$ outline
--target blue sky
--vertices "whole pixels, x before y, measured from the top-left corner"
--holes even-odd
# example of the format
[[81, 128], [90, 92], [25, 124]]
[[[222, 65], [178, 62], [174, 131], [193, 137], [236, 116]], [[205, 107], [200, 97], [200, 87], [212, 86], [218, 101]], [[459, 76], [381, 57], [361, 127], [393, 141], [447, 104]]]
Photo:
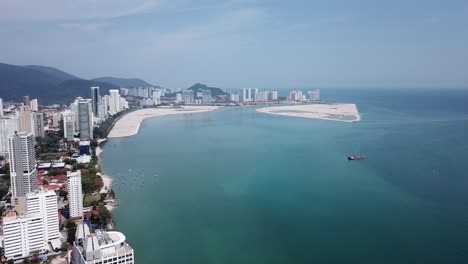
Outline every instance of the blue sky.
[[156, 84], [171, 88], [185, 88], [196, 82], [224, 88], [256, 87], [260, 88], [319, 87], [468, 87], [468, 1], [331, 1], [197, 0], [91, 0], [71, 1], [57, 0], [27, 1], [0, 0], [0, 62], [23, 65], [34, 64], [53, 66], [85, 78], [104, 76], [139, 77]]

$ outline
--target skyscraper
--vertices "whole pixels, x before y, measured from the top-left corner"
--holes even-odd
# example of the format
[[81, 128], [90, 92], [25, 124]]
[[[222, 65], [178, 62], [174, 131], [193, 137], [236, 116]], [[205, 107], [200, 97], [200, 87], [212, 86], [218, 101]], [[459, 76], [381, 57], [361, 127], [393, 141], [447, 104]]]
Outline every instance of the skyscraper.
[[27, 106], [20, 106], [19, 109], [19, 130], [24, 132], [31, 133], [33, 132], [32, 127], [31, 113], [29, 105]]
[[83, 201], [82, 190], [81, 171], [77, 171], [73, 172], [67, 171], [67, 180], [68, 196], [70, 215], [71, 218], [79, 217], [83, 217]]
[[26, 194], [26, 205], [28, 214], [39, 214], [42, 216], [44, 224], [43, 227], [44, 237], [45, 241], [49, 241], [55, 239], [60, 239], [59, 228], [58, 207], [57, 200], [57, 196], [54, 191], [37, 191]]
[[4, 114], [3, 109], [3, 100], [4, 99], [0, 98], [0, 116], [1, 118]]
[[42, 112], [34, 112], [33, 114], [32, 112], [33, 122], [33, 133], [35, 137], [44, 137], [44, 117]]
[[110, 115], [114, 115], [120, 111], [120, 97], [119, 90], [109, 90], [110, 98], [109, 107], [109, 111]]
[[62, 113], [63, 118], [63, 122], [64, 136], [68, 141], [70, 141], [74, 140], [74, 135], [76, 131], [75, 124], [75, 115], [73, 111], [66, 111]]
[[23, 105], [26, 106], [30, 106], [30, 97], [28, 96], [23, 96]]
[[38, 111], [38, 99], [34, 99], [32, 100], [31, 100], [29, 105], [32, 112], [33, 111]]
[[15, 117], [9, 118], [5, 117], [1, 117], [0, 120], [0, 155], [8, 158], [8, 140], [9, 136], [14, 134], [15, 131], [18, 131], [19, 127], [19, 122], [17, 118]]
[[37, 189], [36, 166], [36, 155], [34, 143], [34, 138], [32, 133], [20, 132], [15, 132], [13, 135], [9, 136], [9, 140], [8, 144], [10, 163], [11, 190], [13, 196], [26, 196], [26, 194]]
[[95, 116], [98, 116], [99, 108], [98, 103], [99, 105], [100, 97], [99, 87], [95, 86], [97, 87], [91, 87], [91, 94], [92, 106], [92, 110]]
[[82, 99], [78, 101], [78, 130], [80, 133], [80, 139], [84, 140], [88, 140], [93, 139], [93, 120], [92, 103], [90, 99]]

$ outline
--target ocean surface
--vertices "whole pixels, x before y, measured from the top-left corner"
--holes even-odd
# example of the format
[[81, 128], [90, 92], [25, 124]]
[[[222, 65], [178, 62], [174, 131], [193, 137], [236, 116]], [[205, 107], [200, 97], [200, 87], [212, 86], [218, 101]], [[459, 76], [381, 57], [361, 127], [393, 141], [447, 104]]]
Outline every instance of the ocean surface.
[[[105, 172], [114, 177], [114, 187], [121, 205], [114, 212], [114, 220], [136, 252], [136, 263], [206, 264], [215, 263], [370, 263], [468, 263], [468, 90], [444, 89], [322, 89], [322, 100], [327, 102], [356, 103], [363, 119], [359, 124], [279, 116], [256, 112], [254, 107], [230, 107], [207, 113], [159, 117], [145, 120], [137, 136], [108, 140], [101, 158]], [[365, 161], [347, 161], [346, 156], [361, 153], [369, 156]]]

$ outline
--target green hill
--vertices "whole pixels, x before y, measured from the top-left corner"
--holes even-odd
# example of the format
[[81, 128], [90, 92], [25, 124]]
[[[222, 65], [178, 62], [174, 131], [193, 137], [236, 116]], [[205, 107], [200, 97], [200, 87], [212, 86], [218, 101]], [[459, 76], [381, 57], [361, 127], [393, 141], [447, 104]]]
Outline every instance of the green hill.
[[226, 91], [225, 93], [222, 89], [214, 87], [210, 87], [204, 84], [197, 83], [188, 88], [188, 90], [194, 90], [194, 92], [205, 90], [210, 90], [212, 94], [212, 96], [217, 96], [226, 95]]
[[104, 82], [112, 84], [119, 87], [124, 87], [128, 88], [135, 87], [157, 87], [141, 79], [135, 78], [126, 78], [106, 77], [102, 77], [93, 79], [91, 80], [95, 81]]

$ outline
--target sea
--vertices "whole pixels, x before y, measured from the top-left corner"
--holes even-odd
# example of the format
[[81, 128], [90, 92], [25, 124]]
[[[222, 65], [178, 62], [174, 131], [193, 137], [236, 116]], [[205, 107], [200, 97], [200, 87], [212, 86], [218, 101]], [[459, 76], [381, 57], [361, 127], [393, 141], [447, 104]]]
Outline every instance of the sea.
[[[256, 107], [225, 107], [213, 112], [148, 118], [144, 121], [137, 136], [114, 138], [105, 143], [101, 160], [104, 171], [113, 177], [113, 185], [120, 204], [112, 213], [118, 229], [125, 234], [128, 243], [134, 248], [136, 263], [206, 264], [243, 263], [267, 264], [282, 263], [400, 263], [468, 263], [468, 90], [458, 89], [321, 89], [322, 101], [332, 103], [356, 103], [363, 122], [350, 123], [280, 116], [256, 112]], [[346, 156], [361, 153], [367, 156], [366, 160], [348, 161]]]

